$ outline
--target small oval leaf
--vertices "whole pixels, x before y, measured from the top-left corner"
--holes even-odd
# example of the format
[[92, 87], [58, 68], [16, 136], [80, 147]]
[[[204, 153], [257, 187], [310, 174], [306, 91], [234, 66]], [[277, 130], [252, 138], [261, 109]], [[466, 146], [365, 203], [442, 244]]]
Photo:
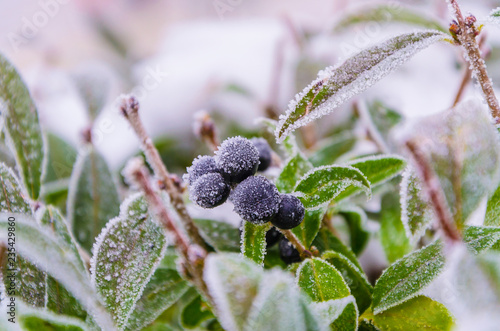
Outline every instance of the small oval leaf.
[[433, 279], [437, 277], [444, 267], [444, 257], [442, 253], [442, 242], [438, 240], [433, 243], [419, 250], [409, 254], [397, 261], [384, 271], [378, 280], [374, 288], [372, 306], [374, 314], [378, 314], [402, 303], [408, 300], [428, 285]]
[[243, 230], [241, 236], [241, 253], [246, 257], [250, 259], [259, 265], [263, 265], [264, 260], [266, 253], [266, 233], [270, 227], [270, 223], [260, 224], [254, 224], [250, 222], [244, 221]]
[[306, 208], [315, 208], [326, 204], [340, 195], [343, 191], [353, 187], [359, 188], [369, 195], [371, 192], [371, 187], [369, 182], [365, 176], [357, 169], [349, 166], [329, 166], [316, 168], [306, 174], [300, 181], [295, 189], [296, 193], [303, 203]]
[[421, 50], [438, 41], [445, 40], [449, 36], [438, 31], [429, 30], [403, 34], [390, 39], [384, 43], [370, 47], [349, 58], [339, 65], [327, 68], [318, 74], [318, 78], [308, 86], [289, 103], [287, 112], [281, 116], [275, 134], [277, 141], [281, 142], [294, 130], [308, 123], [329, 113], [353, 96], [362, 92], [399, 67]]

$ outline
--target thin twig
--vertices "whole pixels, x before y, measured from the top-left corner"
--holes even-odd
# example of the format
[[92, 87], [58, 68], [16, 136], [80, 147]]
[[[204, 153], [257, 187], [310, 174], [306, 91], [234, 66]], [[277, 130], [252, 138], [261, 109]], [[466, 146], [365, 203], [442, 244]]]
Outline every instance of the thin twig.
[[453, 218], [449, 209], [446, 203], [446, 200], [438, 179], [431, 167], [427, 158], [416, 143], [410, 140], [405, 143], [407, 147], [414, 159], [423, 181], [423, 186], [425, 187], [431, 201], [436, 215], [446, 236], [454, 241], [460, 241], [460, 236], [453, 224]]
[[203, 271], [204, 261], [207, 253], [204, 249], [197, 245], [190, 243], [188, 238], [184, 234], [177, 226], [169, 214], [160, 197], [155, 191], [149, 181], [149, 175], [142, 162], [138, 162], [135, 160], [131, 160], [126, 171], [133, 180], [142, 190], [153, 213], [165, 228], [166, 232], [172, 234], [176, 248], [183, 260], [188, 275], [201, 292], [210, 300], [210, 296], [203, 278]]
[[302, 244], [298, 239], [293, 232], [289, 230], [279, 229], [278, 229], [286, 238], [298, 251], [302, 259], [310, 258], [312, 257], [312, 253], [304, 246]]
[[500, 124], [500, 105], [497, 98], [494, 93], [492, 82], [488, 75], [484, 61], [481, 56], [480, 48], [475, 38], [478, 33], [473, 24], [476, 18], [467, 18], [468, 22], [466, 20], [463, 16], [457, 1], [455, 0], [449, 0], [455, 15], [460, 29], [456, 36], [459, 42], [467, 54], [466, 60], [472, 67], [474, 75], [479, 83], [496, 124]]
[[[470, 68], [466, 65], [465, 70], [462, 77], [461, 83], [455, 97], [452, 107], [454, 107], [458, 104], [462, 97], [466, 87], [467, 87], [470, 81], [472, 76], [472, 72]], [[486, 39], [484, 34], [480, 36], [479, 43], [479, 48], [481, 49]]]
[[154, 145], [152, 139], [149, 137], [139, 116], [139, 104], [136, 98], [132, 96], [125, 96], [121, 106], [122, 113], [131, 125], [139, 139], [147, 160], [151, 166], [155, 174], [161, 181], [163, 187], [169, 195], [172, 205], [180, 217], [192, 241], [205, 249], [206, 245], [201, 237], [195, 224], [186, 209], [181, 193], [173, 181], [166, 167], [162, 161], [158, 151]]

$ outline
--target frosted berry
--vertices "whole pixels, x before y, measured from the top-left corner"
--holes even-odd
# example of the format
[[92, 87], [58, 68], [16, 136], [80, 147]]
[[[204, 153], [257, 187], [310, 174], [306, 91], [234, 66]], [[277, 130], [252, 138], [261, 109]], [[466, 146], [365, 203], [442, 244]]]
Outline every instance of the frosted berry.
[[275, 217], [278, 211], [279, 203], [279, 193], [275, 185], [265, 177], [261, 176], [251, 176], [246, 179], [237, 186], [233, 191], [231, 195], [231, 200], [234, 205], [234, 211], [239, 214], [241, 218], [255, 224], [263, 224]]
[[282, 234], [274, 227], [271, 227], [266, 233], [266, 247], [268, 248], [273, 246], [282, 238]]
[[193, 162], [191, 166], [187, 168], [187, 173], [183, 177], [184, 181], [186, 181], [190, 185], [194, 184], [197, 179], [206, 174], [211, 173], [215, 173], [219, 172], [214, 158], [205, 154], [204, 156], [198, 156]]
[[279, 244], [280, 258], [287, 264], [295, 263], [297, 262], [301, 262], [301, 259], [300, 254], [296, 248], [285, 238], [282, 238]]
[[219, 173], [208, 173], [198, 178], [189, 188], [190, 197], [193, 202], [204, 208], [213, 208], [225, 202], [230, 194], [230, 186]]
[[258, 171], [264, 171], [269, 167], [271, 163], [272, 153], [271, 149], [268, 143], [265, 139], [261, 138], [252, 138], [251, 141], [257, 149], [259, 154], [259, 159], [260, 163], [258, 167]]
[[237, 137], [228, 138], [224, 141], [216, 152], [215, 160], [217, 166], [220, 170], [221, 174], [231, 183], [239, 183], [248, 177], [253, 175], [256, 173], [259, 163], [259, 154], [257, 148], [253, 145], [251, 141], [245, 138], [237, 136]]
[[301, 201], [296, 197], [290, 194], [282, 194], [280, 197], [279, 207], [277, 215], [272, 221], [273, 225], [281, 229], [291, 229], [299, 225], [303, 221], [305, 214], [305, 209]]

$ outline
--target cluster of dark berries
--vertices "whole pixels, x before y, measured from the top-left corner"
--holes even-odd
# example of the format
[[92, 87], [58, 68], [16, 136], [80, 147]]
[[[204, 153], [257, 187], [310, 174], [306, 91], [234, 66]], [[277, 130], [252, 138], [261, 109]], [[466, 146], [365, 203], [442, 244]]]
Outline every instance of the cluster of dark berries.
[[183, 177], [189, 186], [190, 197], [192, 201], [204, 208], [212, 208], [222, 204], [230, 197], [234, 205], [234, 209], [244, 220], [256, 224], [262, 224], [270, 221], [277, 227], [283, 229], [291, 229], [300, 224], [304, 218], [305, 210], [303, 205], [298, 198], [289, 194], [280, 194], [274, 184], [264, 176], [253, 176], [258, 171], [265, 171], [271, 163], [272, 150], [263, 138], [255, 138], [251, 140], [241, 137], [233, 137], [224, 141], [215, 153], [215, 157], [207, 156], [200, 156], [194, 160], [192, 166], [187, 169], [187, 174]]

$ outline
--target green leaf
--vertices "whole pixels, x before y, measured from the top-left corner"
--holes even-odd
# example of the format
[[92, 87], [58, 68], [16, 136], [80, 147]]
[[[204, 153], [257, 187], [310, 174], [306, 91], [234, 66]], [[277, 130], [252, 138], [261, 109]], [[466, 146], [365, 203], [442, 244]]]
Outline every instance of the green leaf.
[[301, 295], [289, 274], [277, 269], [266, 271], [248, 259], [234, 253], [220, 253], [218, 254], [210, 254], [205, 261], [204, 278], [215, 305], [216, 314], [220, 323], [225, 330], [243, 330], [247, 331], [258, 330], [267, 331], [283, 329], [296, 331], [311, 330], [317, 330], [316, 324], [312, 314], [304, 303]]
[[336, 24], [335, 29], [337, 31], [352, 27], [354, 25], [361, 23], [370, 23], [377, 22], [381, 23], [392, 22], [404, 23], [417, 26], [428, 29], [432, 29], [447, 33], [448, 33], [448, 29], [442, 25], [439, 21], [429, 18], [429, 15], [417, 12], [412, 9], [403, 7], [398, 2], [397, 6], [387, 5], [382, 5], [357, 11], [352, 14], [344, 16], [340, 22]]
[[32, 213], [30, 205], [28, 200], [26, 199], [27, 195], [23, 190], [14, 173], [14, 172], [3, 163], [0, 163], [0, 212], [8, 212], [28, 214]]
[[18, 214], [0, 214], [0, 238], [7, 238], [8, 225], [8, 216], [16, 218], [16, 248], [20, 254], [31, 262], [36, 264], [41, 267], [68, 290], [82, 305], [88, 311], [93, 312], [94, 318], [101, 328], [106, 329], [110, 329], [114, 328], [112, 320], [101, 303], [91, 283], [87, 273], [81, 270], [81, 260], [79, 256], [75, 256], [72, 251], [67, 249], [67, 244], [63, 242], [60, 238], [55, 236], [53, 232], [36, 224], [35, 220], [29, 216]]
[[109, 222], [97, 239], [93, 249], [94, 254], [91, 261], [92, 282], [102, 297], [118, 326], [124, 328], [128, 319], [141, 295], [143, 290], [163, 256], [166, 246], [166, 240], [163, 228], [153, 220], [148, 211], [148, 204], [142, 195], [134, 195], [123, 203], [119, 216]]
[[471, 250], [474, 254], [478, 254], [483, 251], [487, 250], [491, 247], [496, 243], [500, 241], [500, 227], [471, 226], [467, 226], [463, 234], [463, 240], [467, 245], [469, 250]]
[[343, 191], [353, 187], [359, 188], [369, 195], [371, 192], [370, 184], [364, 175], [358, 169], [347, 166], [329, 166], [316, 168], [306, 174], [297, 185], [295, 191], [303, 203], [306, 208], [315, 208], [326, 204], [338, 197]]
[[373, 288], [368, 281], [362, 270], [360, 269], [346, 257], [340, 253], [333, 251], [326, 251], [321, 257], [335, 267], [342, 275], [345, 282], [349, 287], [351, 294], [355, 297], [357, 306], [361, 314], [371, 305]]
[[[34, 307], [38, 307], [42, 308], [45, 307], [47, 291], [47, 275], [41, 268], [41, 266], [26, 259], [21, 255], [17, 255], [16, 261], [14, 263], [10, 258], [4, 266], [11, 270], [18, 270], [16, 277], [17, 283], [15, 289], [15, 295], [27, 304]], [[3, 281], [7, 289], [11, 288], [10, 284], [10, 280], [7, 276]], [[8, 276], [16, 274], [12, 271], [7, 273]]]
[[415, 126], [415, 132], [411, 139], [420, 143], [420, 148], [430, 162], [438, 178], [457, 225], [460, 229], [472, 213], [476, 210], [483, 199], [494, 191], [498, 186], [500, 178], [500, 146], [497, 130], [491, 124], [491, 116], [487, 107], [480, 100], [472, 99], [458, 105], [454, 108], [439, 114], [428, 117]]
[[240, 252], [240, 233], [238, 228], [226, 222], [208, 219], [193, 219], [194, 222], [199, 230], [200, 234], [205, 241], [217, 251], [225, 251]]
[[368, 105], [368, 112], [370, 119], [377, 131], [385, 142], [388, 142], [391, 129], [392, 129], [403, 120], [403, 116], [395, 110], [386, 106], [385, 104], [378, 100], [376, 100]]
[[244, 326], [256, 295], [258, 291], [260, 282], [263, 277], [263, 273], [261, 268], [250, 260], [241, 258], [236, 254], [225, 253], [221, 254], [210, 254], [205, 261], [204, 278], [215, 304], [215, 309], [220, 322], [224, 329], [231, 330], [242, 330]]
[[439, 240], [419, 250], [409, 254], [397, 261], [384, 271], [378, 280], [374, 288], [372, 307], [375, 314], [378, 314], [402, 303], [408, 300], [428, 285], [433, 279], [437, 277], [444, 267], [444, 257], [442, 253], [442, 244]]
[[494, 9], [490, 12], [490, 16], [495, 17], [500, 17], [500, 7], [498, 7]]
[[0, 54], [0, 109], [5, 123], [3, 129], [8, 144], [15, 157], [22, 181], [31, 199], [35, 200], [39, 197], [42, 173], [44, 166], [44, 145], [36, 107], [27, 88], [16, 70], [8, 60]]
[[318, 319], [322, 321], [324, 325], [323, 329], [334, 330], [343, 330], [347, 331], [350, 330], [354, 331], [357, 330], [358, 315], [359, 315], [354, 297], [351, 295], [344, 298], [325, 301], [323, 302], [314, 302], [309, 305], [318, 317]]
[[23, 330], [32, 331], [85, 331], [90, 329], [85, 323], [78, 319], [73, 318], [60, 314], [55, 314], [45, 310], [30, 308], [20, 303], [19, 312], [19, 316], [18, 320], [19, 324]]
[[79, 243], [88, 251], [91, 250], [94, 240], [108, 221], [119, 213], [119, 208], [120, 202], [116, 186], [115, 186], [112, 175], [104, 159], [91, 145], [87, 145], [79, 154], [77, 162], [72, 172], [68, 201], [68, 217], [74, 234]]
[[319, 147], [309, 159], [309, 160], [315, 167], [333, 164], [338, 158], [353, 148], [356, 142], [356, 137], [350, 132], [344, 132], [344, 133], [336, 135], [327, 139], [323, 141], [318, 144]]
[[500, 226], [500, 186], [499, 186], [491, 197], [488, 199], [486, 212], [485, 216], [484, 225], [491, 226]]
[[320, 228], [322, 220], [326, 212], [326, 208], [320, 208], [313, 210], [306, 210], [305, 214], [304, 219], [300, 225], [296, 227], [291, 230], [297, 237], [301, 243], [307, 247], [310, 247]]
[[[287, 157], [291, 157], [300, 152], [299, 148], [297, 144], [296, 139], [294, 135], [290, 134], [284, 139], [280, 145], [283, 151]], [[259, 122], [273, 135], [276, 130], [278, 123], [277, 121], [267, 118], [259, 118]]]
[[281, 193], [291, 193], [296, 186], [298, 181], [309, 171], [313, 168], [312, 164], [305, 158], [301, 152], [297, 152], [294, 156], [290, 158], [283, 168], [280, 174], [276, 180], [276, 186]]
[[386, 256], [390, 264], [401, 258], [405, 255], [412, 251], [412, 246], [408, 238], [407, 238], [404, 226], [401, 220], [401, 211], [399, 197], [392, 193], [387, 193], [382, 197], [381, 210], [381, 215], [380, 240]]
[[290, 102], [286, 114], [282, 115], [275, 132], [276, 137], [279, 143], [294, 130], [306, 124], [331, 112], [350, 98], [372, 86], [379, 80], [402, 65], [419, 51], [438, 41], [443, 40], [449, 36], [437, 31], [422, 31], [403, 34], [390, 39], [384, 43], [370, 47], [349, 58], [341, 64], [325, 69], [318, 74], [318, 78], [309, 85]]
[[181, 278], [176, 270], [159, 267], [155, 272], [144, 289], [141, 297], [137, 302], [133, 311], [127, 323], [126, 330], [130, 331], [139, 330], [151, 323], [166, 310], [179, 300], [187, 291], [190, 287], [187, 281]]
[[375, 315], [368, 311], [360, 318], [366, 321], [370, 324], [375, 326], [379, 330], [395, 331], [404, 330], [422, 330], [445, 331], [453, 329], [454, 325], [454, 320], [452, 316], [445, 306], [425, 296], [417, 296], [397, 306]]
[[337, 252], [348, 258], [359, 270], [363, 270], [362, 269], [355, 255], [350, 248], [346, 246], [326, 228], [322, 228], [319, 232], [317, 236], [313, 242], [313, 246], [314, 246], [322, 253], [329, 251], [333, 251]]
[[279, 270], [272, 270], [264, 274], [264, 278], [260, 283], [259, 289], [254, 301], [245, 326], [243, 330], [248, 331], [260, 330], [265, 331], [285, 330], [302, 331], [304, 330], [309, 331], [318, 330], [318, 324], [312, 312], [305, 303], [305, 299], [296, 288], [293, 279], [287, 274]]
[[193, 329], [199, 326], [203, 322], [207, 320], [215, 317], [208, 307], [206, 303], [202, 301], [201, 296], [197, 296], [194, 300], [187, 305], [182, 312], [181, 317], [181, 322], [182, 326], [188, 329]]
[[[87, 317], [87, 313], [78, 301], [69, 291], [50, 275], [47, 275], [46, 282], [47, 293], [46, 298], [46, 307], [52, 311], [58, 314], [76, 317], [83, 320]], [[71, 252], [76, 258], [80, 257], [76, 242], [73, 238], [63, 217], [58, 210], [51, 206], [47, 206], [42, 209], [39, 223], [52, 231], [55, 237], [59, 239], [62, 246], [63, 244], [66, 250]], [[81, 272], [87, 273], [83, 260], [81, 258], [77, 260]]]
[[401, 219], [406, 230], [406, 235], [410, 240], [413, 243], [417, 242], [431, 225], [434, 218], [434, 212], [427, 198], [422, 192], [420, 180], [410, 168], [407, 168], [403, 173], [400, 188]]
[[350, 291], [341, 274], [332, 265], [325, 261], [318, 258], [304, 260], [297, 271], [297, 283], [302, 290], [311, 297], [313, 301], [319, 301], [319, 302], [343, 298], [350, 295]]
[[350, 241], [350, 245], [352, 250], [354, 254], [359, 255], [363, 251], [367, 244], [370, 238], [370, 232], [366, 229], [367, 217], [364, 211], [360, 208], [356, 206], [343, 206], [340, 210], [340, 214], [344, 217], [349, 228]]
[[60, 137], [52, 133], [48, 132], [47, 135], [47, 143], [48, 147], [47, 156], [47, 165], [44, 177], [44, 183], [48, 183], [59, 180], [69, 178], [72, 172], [73, 166], [76, 161], [77, 153], [76, 149]]
[[241, 235], [241, 253], [246, 257], [250, 259], [259, 265], [262, 265], [266, 254], [266, 233], [270, 227], [270, 223], [260, 224], [254, 224], [250, 222], [244, 221], [242, 234]]

